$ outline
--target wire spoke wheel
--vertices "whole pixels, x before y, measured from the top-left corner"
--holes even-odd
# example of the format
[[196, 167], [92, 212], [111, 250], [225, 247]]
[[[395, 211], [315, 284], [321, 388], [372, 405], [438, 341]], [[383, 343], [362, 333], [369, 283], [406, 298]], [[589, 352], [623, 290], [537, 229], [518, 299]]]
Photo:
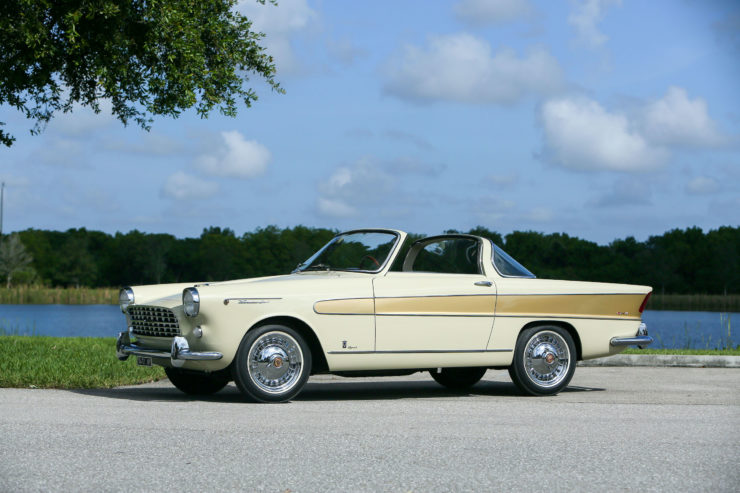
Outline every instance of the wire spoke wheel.
[[234, 380], [238, 387], [249, 400], [261, 402], [282, 402], [290, 400], [298, 394], [305, 384], [311, 371], [311, 352], [303, 336], [291, 327], [280, 325], [266, 325], [252, 329], [245, 334], [232, 366]]
[[536, 326], [524, 330], [520, 333], [515, 350], [512, 365], [509, 369], [509, 373], [513, 381], [522, 392], [532, 395], [554, 395], [566, 387], [574, 374], [577, 356], [573, 339], [569, 332], [562, 327], [554, 326]]
[[541, 331], [532, 336], [526, 345], [523, 356], [523, 363], [527, 376], [537, 385], [544, 387], [552, 387], [556, 386], [567, 376], [569, 367], [571, 363], [570, 353], [568, 346], [563, 337], [553, 331]]
[[303, 354], [297, 341], [288, 334], [281, 332], [270, 332], [258, 338], [253, 344], [249, 352], [248, 373], [253, 383], [265, 392], [276, 394], [284, 393], [292, 388], [299, 380], [303, 363]]

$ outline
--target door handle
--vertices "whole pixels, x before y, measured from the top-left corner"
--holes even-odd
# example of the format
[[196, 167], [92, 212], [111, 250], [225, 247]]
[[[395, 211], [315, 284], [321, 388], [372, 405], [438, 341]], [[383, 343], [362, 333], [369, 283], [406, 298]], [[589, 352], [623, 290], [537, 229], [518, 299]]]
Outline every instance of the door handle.
[[477, 286], [490, 287], [492, 286], [492, 282], [488, 281], [480, 281], [473, 283]]

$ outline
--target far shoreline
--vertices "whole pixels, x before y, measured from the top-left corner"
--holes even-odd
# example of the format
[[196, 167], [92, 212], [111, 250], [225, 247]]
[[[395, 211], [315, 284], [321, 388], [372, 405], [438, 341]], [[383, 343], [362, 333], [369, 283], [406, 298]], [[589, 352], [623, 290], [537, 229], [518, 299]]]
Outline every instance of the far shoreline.
[[[0, 287], [0, 304], [29, 305], [46, 304], [81, 305], [118, 305], [118, 298], [119, 288], [105, 287], [97, 288], [81, 287], [77, 288], [73, 287], [18, 286], [10, 288]], [[740, 294], [664, 294], [652, 293], [646, 309], [652, 311], [695, 311], [729, 313], [740, 312]]]

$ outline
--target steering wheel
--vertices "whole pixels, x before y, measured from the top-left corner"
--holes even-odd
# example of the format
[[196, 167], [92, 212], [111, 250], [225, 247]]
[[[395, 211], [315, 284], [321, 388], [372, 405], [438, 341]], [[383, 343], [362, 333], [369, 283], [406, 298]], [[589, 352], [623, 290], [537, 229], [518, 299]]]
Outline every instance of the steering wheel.
[[363, 265], [362, 264], [365, 259], [369, 259], [370, 260], [379, 268], [381, 267], [380, 263], [374, 257], [370, 255], [365, 255], [360, 259], [359, 264], [359, 265]]

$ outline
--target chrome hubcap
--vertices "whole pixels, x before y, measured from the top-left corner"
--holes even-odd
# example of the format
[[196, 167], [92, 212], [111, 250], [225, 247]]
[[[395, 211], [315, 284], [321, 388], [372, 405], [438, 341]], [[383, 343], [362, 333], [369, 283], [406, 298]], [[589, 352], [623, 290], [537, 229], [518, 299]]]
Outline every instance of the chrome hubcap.
[[289, 335], [283, 332], [269, 332], [259, 337], [253, 344], [249, 352], [248, 373], [253, 383], [263, 391], [276, 394], [283, 393], [291, 389], [299, 380], [302, 372], [303, 354], [297, 341]]
[[550, 331], [542, 331], [534, 335], [527, 343], [523, 357], [525, 370], [529, 379], [538, 386], [545, 387], [553, 387], [559, 384], [566, 376], [570, 367], [571, 360], [568, 346], [565, 340], [558, 333]]

